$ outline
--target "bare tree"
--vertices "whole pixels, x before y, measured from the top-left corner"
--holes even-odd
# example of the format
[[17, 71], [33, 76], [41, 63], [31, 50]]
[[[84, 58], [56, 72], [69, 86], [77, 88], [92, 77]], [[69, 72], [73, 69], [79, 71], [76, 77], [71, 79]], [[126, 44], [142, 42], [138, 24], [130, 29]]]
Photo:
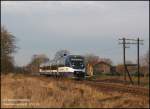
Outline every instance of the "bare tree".
[[149, 74], [149, 49], [144, 55], [140, 57], [140, 72], [144, 73], [145, 77], [147, 77], [145, 76]]
[[62, 57], [70, 54], [70, 51], [66, 50], [61, 50], [57, 51], [54, 58], [57, 60], [58, 59], [62, 58]]
[[145, 55], [144, 59], [145, 63], [145, 65], [149, 67], [149, 49]]
[[112, 65], [112, 63], [111, 59], [107, 58], [100, 58], [99, 61], [102, 61], [108, 64]]
[[41, 64], [49, 61], [49, 58], [44, 54], [40, 54], [36, 55], [33, 55], [31, 59], [31, 61], [27, 66], [28, 69], [30, 73], [34, 73], [38, 72], [40, 65]]
[[94, 70], [92, 69], [94, 69], [94, 65], [99, 62], [99, 56], [97, 56], [93, 54], [88, 54], [84, 55], [85, 60], [86, 70], [87, 75], [93, 76], [92, 75], [94, 74]]
[[94, 65], [98, 62], [99, 62], [99, 56], [97, 56], [93, 54], [87, 54], [83, 57], [85, 57], [85, 64], [91, 63], [89, 64]]
[[143, 64], [141, 68], [141, 71], [143, 71], [145, 76], [149, 74], [149, 49], [146, 54], [144, 56], [143, 60]]
[[116, 72], [120, 73], [118, 74], [123, 74], [124, 71], [125, 73], [124, 65], [122, 64], [118, 64], [116, 67]]
[[15, 53], [17, 49], [15, 48], [17, 48], [16, 44], [16, 40], [15, 36], [11, 35], [13, 34], [9, 32], [8, 31], [3, 25], [1, 28], [1, 66], [2, 64], [1, 68], [1, 72], [5, 73], [13, 70], [13, 62], [14, 62], [13, 58], [12, 53]]

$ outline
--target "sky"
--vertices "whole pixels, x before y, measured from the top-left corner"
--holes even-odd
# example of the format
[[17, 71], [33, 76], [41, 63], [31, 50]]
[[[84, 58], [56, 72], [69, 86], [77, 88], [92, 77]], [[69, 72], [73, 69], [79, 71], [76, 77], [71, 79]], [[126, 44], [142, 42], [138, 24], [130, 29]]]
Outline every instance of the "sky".
[[[140, 45], [140, 56], [142, 56], [148, 51], [149, 47], [149, 1], [1, 1], [1, 25], [4, 25], [7, 29], [10, 32], [16, 37], [17, 41], [17, 45], [19, 48], [17, 53], [13, 54], [15, 58], [15, 65], [22, 66], [28, 64], [34, 54], [46, 54], [51, 60], [55, 54], [58, 50], [67, 49], [73, 54], [85, 55], [86, 54], [94, 54], [102, 58], [109, 58], [112, 60], [114, 65], [122, 63], [122, 56], [123, 54], [122, 45], [118, 45], [119, 41], [118, 39], [123, 37], [137, 39], [137, 37], [144, 40], [144, 45]], [[136, 62], [137, 50], [136, 45], [131, 45], [127, 50], [126, 56], [127, 60], [132, 60], [130, 61]]]

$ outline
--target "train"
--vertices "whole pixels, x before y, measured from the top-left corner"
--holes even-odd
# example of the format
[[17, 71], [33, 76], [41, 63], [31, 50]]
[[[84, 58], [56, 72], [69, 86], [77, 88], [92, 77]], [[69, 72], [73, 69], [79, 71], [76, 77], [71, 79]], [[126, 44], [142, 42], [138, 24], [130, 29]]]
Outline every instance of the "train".
[[56, 59], [50, 61], [46, 63], [43, 63], [40, 65], [39, 72], [41, 75], [59, 76], [62, 77], [77, 78], [85, 78], [86, 74], [85, 64], [85, 60], [83, 56], [79, 55], [68, 55], [64, 54], [64, 55]]

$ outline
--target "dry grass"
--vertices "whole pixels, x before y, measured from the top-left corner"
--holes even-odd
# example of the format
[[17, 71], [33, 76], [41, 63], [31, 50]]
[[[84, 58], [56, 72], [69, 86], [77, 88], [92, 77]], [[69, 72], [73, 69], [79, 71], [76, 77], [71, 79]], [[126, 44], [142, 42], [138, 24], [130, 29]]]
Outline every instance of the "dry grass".
[[[90, 79], [97, 80], [102, 80], [109, 79], [111, 83], [112, 81], [112, 83], [116, 81], [113, 80], [121, 80], [123, 83], [124, 79], [124, 76], [113, 76], [103, 75], [99, 75]], [[140, 77], [140, 86], [142, 87], [149, 88], [149, 77]], [[131, 76], [134, 83], [134, 85], [138, 85], [138, 77]], [[130, 82], [128, 75], [126, 79], [128, 82]]]
[[[1, 103], [2, 107], [9, 107], [13, 108], [20, 107], [25, 107], [29, 108], [34, 107], [57, 108], [68, 108], [66, 107], [73, 108], [79, 108], [77, 107], [84, 108], [113, 108], [120, 107], [118, 108], [125, 107], [137, 107], [135, 108], [149, 107], [149, 99], [148, 97], [134, 96], [130, 94], [124, 93], [125, 94], [116, 92], [110, 93], [102, 92], [92, 88], [89, 86], [82, 84], [78, 84], [70, 80], [60, 80], [52, 79], [44, 77], [37, 77], [25, 75], [17, 74], [18, 75], [13, 74], [10, 74], [6, 75], [1, 75]], [[22, 99], [26, 99], [30, 101], [19, 102], [21, 101], [7, 101], [12, 99], [15, 100]]]

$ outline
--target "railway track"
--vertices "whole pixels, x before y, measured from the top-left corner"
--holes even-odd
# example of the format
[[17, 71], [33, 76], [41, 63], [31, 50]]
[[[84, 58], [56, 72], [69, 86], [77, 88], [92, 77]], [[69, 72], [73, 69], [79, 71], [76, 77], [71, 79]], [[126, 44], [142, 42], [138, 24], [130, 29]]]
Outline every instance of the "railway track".
[[106, 82], [102, 81], [104, 82], [100, 81], [89, 81], [85, 80], [84, 82], [83, 80], [83, 84], [90, 85], [90, 86], [95, 88], [106, 92], [110, 92], [115, 91], [123, 93], [131, 93], [137, 95], [143, 96], [147, 96], [148, 98], [149, 94], [149, 89], [147, 88], [145, 88], [137, 86], [132, 86], [134, 85], [130, 86], [132, 85], [122, 84], [110, 83]]

